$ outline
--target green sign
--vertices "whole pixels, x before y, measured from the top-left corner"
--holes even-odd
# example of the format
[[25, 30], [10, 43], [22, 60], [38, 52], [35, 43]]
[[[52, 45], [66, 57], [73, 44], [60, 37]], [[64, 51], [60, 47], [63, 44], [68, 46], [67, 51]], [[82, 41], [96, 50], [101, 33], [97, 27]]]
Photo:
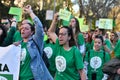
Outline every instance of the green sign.
[[69, 21], [71, 16], [71, 12], [68, 11], [64, 9], [60, 9], [59, 11], [59, 15], [60, 19], [62, 19], [66, 21]]
[[9, 11], [9, 14], [18, 15], [20, 15], [22, 13], [22, 9], [17, 7], [11, 7]]
[[84, 23], [84, 18], [77, 18], [79, 22], [80, 32], [82, 28], [82, 26]]
[[16, 15], [14, 17], [16, 18], [18, 22], [22, 20], [22, 9], [17, 7], [11, 7], [9, 11], [9, 14]]
[[22, 17], [18, 15], [14, 16], [14, 17], [18, 23], [19, 22], [22, 21]]
[[87, 25], [82, 25], [81, 28], [81, 32], [85, 32], [89, 31], [89, 26]]
[[104, 29], [112, 29], [113, 27], [113, 19], [99, 19], [99, 28]]

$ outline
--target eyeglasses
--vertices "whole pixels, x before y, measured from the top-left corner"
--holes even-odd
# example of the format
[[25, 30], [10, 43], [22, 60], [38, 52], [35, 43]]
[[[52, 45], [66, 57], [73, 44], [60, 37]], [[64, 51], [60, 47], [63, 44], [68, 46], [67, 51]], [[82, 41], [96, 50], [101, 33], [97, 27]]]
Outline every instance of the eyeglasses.
[[10, 22], [2, 22], [4, 23], [0, 23], [3, 25], [6, 25]]
[[100, 30], [95, 30], [95, 32], [98, 32]]
[[64, 36], [68, 33], [60, 33], [57, 35], [61, 36], [59, 35]]

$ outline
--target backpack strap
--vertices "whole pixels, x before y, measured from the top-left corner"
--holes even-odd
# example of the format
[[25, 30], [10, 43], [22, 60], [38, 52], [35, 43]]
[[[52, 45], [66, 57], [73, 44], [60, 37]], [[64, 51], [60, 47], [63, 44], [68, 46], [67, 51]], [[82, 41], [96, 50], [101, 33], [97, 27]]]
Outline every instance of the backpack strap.
[[[47, 56], [44, 50], [43, 49], [43, 54], [42, 52], [41, 56], [47, 68], [49, 68], [50, 64]], [[40, 54], [40, 50], [37, 44], [33, 38], [32, 39], [36, 46]]]
[[[40, 54], [40, 50], [37, 44], [33, 38], [32, 39], [36, 46]], [[41, 55], [42, 55], [42, 54], [41, 53]]]
[[105, 59], [106, 55], [106, 54], [104, 50], [103, 49], [104, 53], [103, 51], [103, 58], [105, 63], [106, 59], [105, 61], [106, 57]]

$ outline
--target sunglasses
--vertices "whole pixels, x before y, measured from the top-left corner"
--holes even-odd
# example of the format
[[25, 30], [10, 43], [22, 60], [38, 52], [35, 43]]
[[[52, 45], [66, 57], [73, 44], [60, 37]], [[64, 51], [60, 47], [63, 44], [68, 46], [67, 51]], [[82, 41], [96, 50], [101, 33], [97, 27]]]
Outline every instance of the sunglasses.
[[0, 23], [3, 25], [6, 25], [10, 22], [2, 22], [4, 23]]

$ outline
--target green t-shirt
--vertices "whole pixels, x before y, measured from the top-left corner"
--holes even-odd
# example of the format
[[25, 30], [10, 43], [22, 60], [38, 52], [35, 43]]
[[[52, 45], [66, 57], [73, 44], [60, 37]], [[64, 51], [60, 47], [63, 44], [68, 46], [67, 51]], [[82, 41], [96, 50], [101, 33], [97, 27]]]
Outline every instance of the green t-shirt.
[[85, 44], [86, 52], [92, 49], [91, 47], [91, 43], [90, 42], [86, 42]]
[[22, 49], [21, 54], [20, 68], [20, 75], [19, 76], [20, 80], [28, 80], [33, 79], [33, 75], [30, 67], [30, 62], [31, 58], [28, 52], [27, 47], [27, 43], [23, 42], [21, 44]]
[[55, 53], [54, 55], [55, 45], [52, 43], [47, 43], [45, 40], [44, 45], [44, 50], [47, 54], [47, 56], [49, 60], [50, 65], [48, 69], [52, 76], [54, 77], [55, 75], [56, 70], [55, 65]]
[[112, 50], [112, 46], [110, 41], [111, 40], [107, 39], [104, 41], [109, 49]]
[[55, 80], [79, 80], [80, 78], [80, 74], [79, 76], [78, 70], [83, 69], [83, 65], [84, 67], [83, 62], [82, 55], [80, 53], [79, 49], [75, 46], [71, 47], [71, 49], [69, 50], [65, 50], [61, 45], [60, 47], [59, 42], [57, 38], [56, 45], [56, 50], [55, 54], [56, 54], [55, 60], [56, 66], [57, 72], [56, 70]]
[[13, 38], [13, 42], [16, 42], [22, 40], [22, 38], [20, 33], [21, 32], [17, 30], [14, 35]]
[[91, 49], [93, 49], [94, 45], [94, 40], [92, 40], [91, 45]]
[[82, 33], [79, 33], [77, 38], [78, 42], [78, 45], [83, 45], [85, 42], [84, 38]]
[[86, 53], [84, 61], [88, 62], [88, 70], [87, 74], [88, 76], [88, 80], [92, 80], [92, 75], [95, 71], [96, 75], [97, 73], [96, 80], [102, 80], [103, 76], [102, 67], [104, 63], [110, 60], [110, 56], [107, 52], [106, 54], [103, 50], [96, 52], [98, 51], [91, 50], [90, 51]]
[[16, 32], [16, 28], [13, 26], [11, 26], [11, 27], [7, 33], [7, 35], [1, 45], [2, 46], [7, 46], [13, 43], [13, 36], [15, 33]]

